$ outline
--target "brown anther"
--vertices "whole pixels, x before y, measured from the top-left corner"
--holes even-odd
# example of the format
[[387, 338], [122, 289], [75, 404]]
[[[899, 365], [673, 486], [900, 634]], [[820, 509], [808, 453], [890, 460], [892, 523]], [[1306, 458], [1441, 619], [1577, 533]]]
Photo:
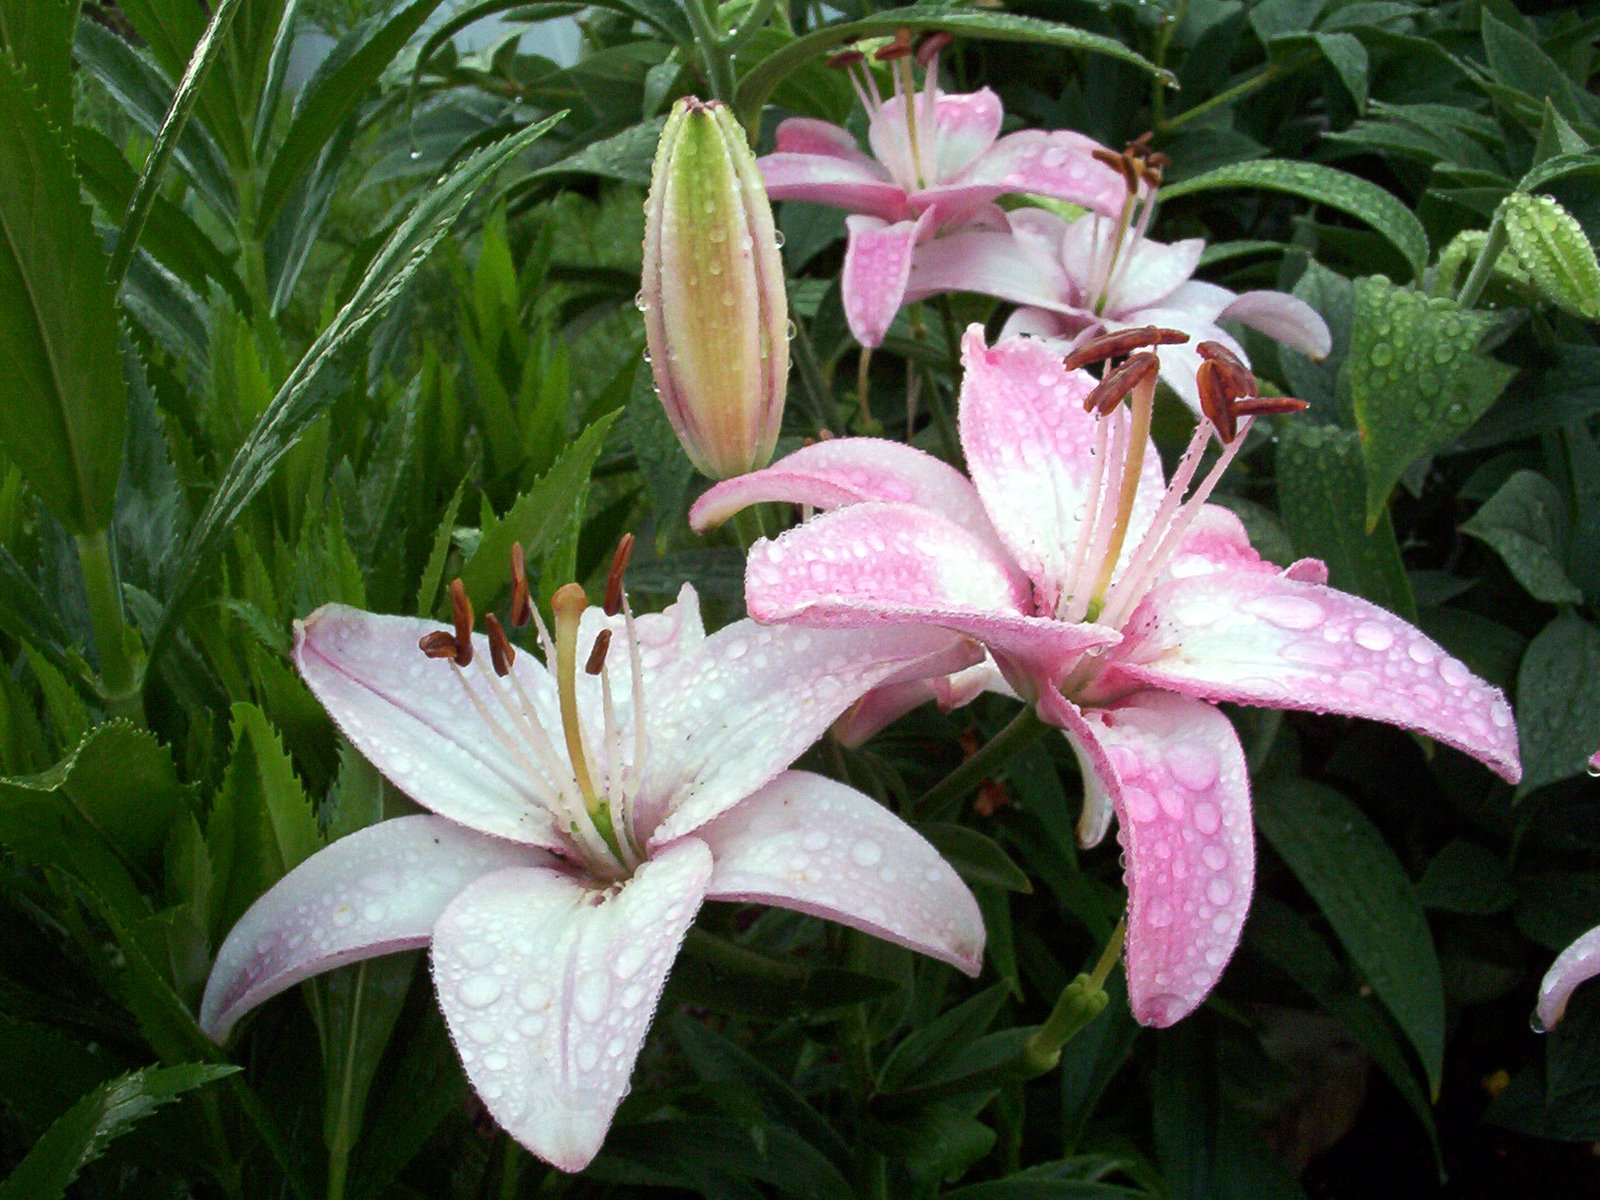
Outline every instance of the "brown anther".
[[1235, 416], [1286, 415], [1301, 412], [1309, 408], [1309, 402], [1290, 397], [1253, 397], [1235, 401], [1231, 406]]
[[1216, 429], [1220, 438], [1225, 445], [1231, 443], [1236, 435], [1236, 423], [1232, 404], [1223, 379], [1223, 372], [1217, 361], [1208, 358], [1202, 360], [1196, 375], [1197, 388], [1202, 412], [1205, 417]]
[[497, 676], [504, 677], [509, 674], [515, 659], [516, 651], [499, 620], [490, 612], [485, 619], [490, 649], [492, 666]]
[[585, 672], [592, 676], [599, 674], [603, 668], [612, 637], [612, 630], [603, 628], [597, 636], [585, 665]]
[[1110, 414], [1135, 388], [1153, 378], [1159, 370], [1159, 359], [1154, 353], [1142, 352], [1131, 356], [1122, 364], [1108, 373], [1084, 399], [1084, 411], [1096, 411], [1102, 416]]
[[1152, 152], [1145, 159], [1147, 165], [1158, 171], [1163, 171], [1171, 166], [1171, 157], [1161, 152]]
[[893, 41], [881, 47], [874, 52], [873, 56], [877, 61], [886, 62], [903, 58], [913, 53], [913, 49], [910, 31], [904, 27], [897, 30]]
[[443, 630], [436, 630], [422, 636], [418, 643], [419, 648], [429, 659], [446, 658], [455, 660], [457, 652], [454, 634]]
[[510, 552], [512, 594], [509, 618], [513, 628], [523, 628], [532, 620], [532, 608], [525, 566], [525, 551], [521, 542], [514, 542]]
[[1222, 393], [1230, 402], [1256, 396], [1258, 391], [1255, 377], [1241, 359], [1226, 346], [1214, 341], [1198, 343], [1197, 350], [1203, 360], [1214, 363]]
[[1163, 170], [1148, 161], [1139, 165], [1140, 178], [1151, 189], [1159, 188], [1163, 179]]
[[1149, 144], [1153, 137], [1153, 130], [1147, 130], [1125, 144], [1125, 152], [1131, 155], [1142, 157], [1149, 153]]
[[825, 59], [826, 66], [833, 69], [847, 69], [863, 62], [867, 55], [851, 46], [836, 52]]
[[625, 571], [633, 549], [635, 539], [633, 533], [627, 532], [620, 539], [607, 577], [604, 601], [604, 610], [607, 616], [614, 616], [621, 611], [623, 600], [623, 583]]
[[925, 36], [916, 47], [915, 54], [917, 63], [924, 68], [928, 67], [935, 57], [954, 40], [953, 35], [942, 30]]
[[471, 636], [474, 622], [473, 610], [460, 577], [453, 579], [449, 587], [454, 624], [455, 660], [458, 666], [467, 667], [471, 662], [474, 654]]
[[1145, 326], [1093, 336], [1073, 349], [1065, 358], [1063, 365], [1068, 370], [1074, 370], [1093, 363], [1119, 357], [1149, 346], [1182, 344], [1189, 340], [1189, 335], [1177, 330], [1153, 326]]

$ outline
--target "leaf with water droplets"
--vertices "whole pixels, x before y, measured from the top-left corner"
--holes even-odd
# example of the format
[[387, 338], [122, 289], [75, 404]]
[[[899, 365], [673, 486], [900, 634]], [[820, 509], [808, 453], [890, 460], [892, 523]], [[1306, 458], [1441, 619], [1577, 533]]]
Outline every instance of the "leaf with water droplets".
[[1581, 603], [1583, 595], [1568, 577], [1563, 565], [1567, 539], [1567, 523], [1564, 503], [1554, 484], [1535, 471], [1517, 471], [1473, 517], [1462, 525], [1462, 531], [1491, 545], [1520, 584], [1536, 599], [1552, 604]]
[[1600, 263], [1580, 223], [1553, 198], [1512, 192], [1502, 204], [1500, 213], [1511, 251], [1545, 299], [1572, 314], [1590, 320], [1600, 320]]
[[1463, 309], [1451, 299], [1429, 297], [1415, 289], [1397, 287], [1381, 277], [1369, 277], [1355, 283], [1355, 309], [1346, 374], [1366, 468], [1366, 524], [1371, 531], [1384, 514], [1392, 488], [1412, 463], [1447, 446], [1464, 432], [1492, 405], [1515, 371], [1480, 351], [1481, 343], [1500, 320], [1494, 314]]
[[1524, 772], [1519, 797], [1545, 784], [1572, 777], [1584, 769], [1587, 760], [1600, 745], [1600, 630], [1568, 610], [1555, 617], [1532, 641], [1518, 670], [1516, 710]]
[[1305, 780], [1278, 777], [1262, 788], [1256, 804], [1256, 824], [1322, 910], [1354, 963], [1418, 1052], [1435, 1096], [1441, 1081], [1444, 1040], [1444, 999], [1441, 973], [1433, 941], [1413, 884], [1377, 827], [1339, 791]]

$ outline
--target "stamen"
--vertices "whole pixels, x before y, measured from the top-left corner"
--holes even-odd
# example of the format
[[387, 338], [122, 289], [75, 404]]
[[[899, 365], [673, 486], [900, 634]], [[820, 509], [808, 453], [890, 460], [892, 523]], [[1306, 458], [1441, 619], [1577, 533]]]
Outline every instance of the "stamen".
[[622, 596], [622, 608], [628, 645], [632, 709], [634, 721], [634, 753], [631, 783], [624, 788], [625, 814], [628, 827], [632, 828], [634, 818], [633, 811], [639, 788], [643, 783], [648, 742], [645, 727], [645, 704], [642, 659], [633, 615], [625, 591]]
[[1111, 371], [1088, 393], [1083, 402], [1084, 411], [1098, 411], [1102, 416], [1110, 414], [1137, 387], [1153, 377], [1159, 370], [1159, 359], [1155, 354], [1147, 352], [1131, 356], [1125, 363]]
[[577, 642], [581, 617], [587, 606], [587, 599], [581, 587], [575, 583], [570, 583], [557, 590], [551, 601], [555, 618], [556, 672], [560, 708], [565, 742], [575, 777], [587, 807], [593, 812], [596, 802], [596, 795], [583, 742], [576, 695]]
[[1093, 620], [1101, 609], [1126, 538], [1142, 474], [1143, 463], [1148, 446], [1159, 360], [1156, 355], [1147, 352], [1130, 358], [1119, 373], [1138, 371], [1131, 402], [1132, 420], [1128, 433], [1127, 450], [1116, 501], [1116, 514], [1106, 549], [1100, 558], [1100, 571], [1093, 590], [1088, 615]]
[[1100, 334], [1088, 339], [1071, 350], [1062, 363], [1066, 369], [1071, 371], [1094, 363], [1124, 356], [1136, 350], [1152, 346], [1183, 344], [1189, 340], [1189, 335], [1177, 330], [1147, 325], [1140, 327]]
[[1305, 411], [1310, 407], [1309, 402], [1291, 397], [1258, 397], [1239, 400], [1232, 406], [1234, 414], [1247, 416], [1266, 415], [1286, 415]]
[[866, 56], [863, 52], [851, 46], [837, 51], [825, 59], [826, 66], [832, 69], [846, 70], [865, 61]]
[[600, 675], [603, 669], [608, 650], [612, 639], [612, 631], [608, 628], [602, 630], [596, 638], [585, 666], [585, 672], [591, 676]]
[[607, 781], [605, 814], [611, 833], [608, 841], [615, 845], [618, 853], [630, 870], [637, 866], [640, 858], [633, 843], [631, 820], [621, 761], [621, 730], [615, 711], [609, 675], [601, 675], [601, 681], [605, 748], [607, 756]]
[[913, 49], [909, 29], [902, 27], [896, 31], [893, 41], [878, 48], [873, 55], [874, 59], [881, 62], [895, 61], [913, 54]]
[[470, 665], [474, 654], [471, 636], [474, 623], [473, 611], [461, 579], [457, 577], [449, 585], [454, 624], [455, 662], [462, 667]]
[[423, 636], [419, 641], [418, 646], [425, 656], [431, 659], [445, 658], [454, 661], [457, 654], [457, 645], [453, 634], [443, 630], [435, 630]]
[[512, 597], [509, 617], [513, 627], [519, 629], [524, 627], [530, 622], [532, 606], [525, 566], [525, 550], [520, 541], [513, 543], [510, 553], [512, 584]]
[[503, 678], [510, 674], [515, 658], [515, 650], [508, 638], [503, 627], [494, 614], [490, 613], [485, 617], [493, 669], [496, 675]]
[[916, 47], [915, 56], [917, 63], [925, 69], [934, 66], [941, 51], [954, 41], [953, 35], [943, 30], [925, 36]]
[[1219, 438], [1224, 444], [1231, 443], [1236, 435], [1236, 429], [1233, 410], [1221, 370], [1216, 363], [1210, 360], [1203, 360], [1197, 371], [1196, 380], [1202, 414], [1215, 428]]
[[1203, 361], [1215, 364], [1224, 391], [1230, 400], [1246, 397], [1254, 397], [1257, 393], [1257, 383], [1248, 366], [1226, 346], [1216, 341], [1204, 341], [1197, 344], [1196, 349]]
[[634, 535], [629, 531], [620, 538], [607, 578], [604, 603], [604, 612], [609, 617], [614, 616], [620, 611], [624, 576], [635, 542]]

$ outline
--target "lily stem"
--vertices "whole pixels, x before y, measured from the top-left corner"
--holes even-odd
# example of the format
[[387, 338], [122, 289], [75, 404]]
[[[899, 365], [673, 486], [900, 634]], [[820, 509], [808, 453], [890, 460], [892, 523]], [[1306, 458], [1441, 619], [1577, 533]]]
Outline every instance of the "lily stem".
[[[1152, 55], [1152, 60], [1157, 67], [1164, 69], [1171, 41], [1186, 12], [1189, 0], [1178, 0], [1173, 12], [1164, 17], [1155, 39]], [[1169, 86], [1159, 72], [1152, 78], [1151, 108], [1153, 126], [1158, 129], [1163, 128], [1166, 122], [1166, 93]]]
[[1456, 299], [1461, 308], [1469, 308], [1475, 305], [1492, 275], [1493, 269], [1508, 240], [1500, 212], [1497, 210], [1488, 230], [1484, 244]]
[[1314, 54], [1307, 52], [1268, 66], [1263, 70], [1218, 94], [1157, 124], [1158, 132], [1167, 133], [1213, 110], [1231, 103], [1310, 62]]
[[1038, 740], [1050, 727], [1038, 717], [1032, 706], [1026, 706], [981, 748], [920, 798], [914, 809], [925, 820], [944, 820], [953, 808], [982, 781], [993, 776], [1006, 761]]
[[75, 539], [85, 587], [85, 595], [99, 662], [103, 699], [109, 714], [145, 724], [137, 667], [128, 650], [129, 637], [107, 531], [103, 529], [92, 533], [79, 535]]
[[1098, 961], [1089, 975], [1080, 974], [1064, 988], [1049, 1017], [1028, 1040], [1023, 1049], [1023, 1060], [1029, 1070], [1041, 1074], [1057, 1065], [1064, 1046], [1103, 1011], [1109, 1001], [1103, 986], [1121, 956], [1125, 941], [1125, 918], [1118, 921]]
[[727, 43], [717, 28], [715, 0], [688, 0], [683, 7], [699, 46], [713, 98], [727, 102], [732, 102], [734, 90], [732, 60]]

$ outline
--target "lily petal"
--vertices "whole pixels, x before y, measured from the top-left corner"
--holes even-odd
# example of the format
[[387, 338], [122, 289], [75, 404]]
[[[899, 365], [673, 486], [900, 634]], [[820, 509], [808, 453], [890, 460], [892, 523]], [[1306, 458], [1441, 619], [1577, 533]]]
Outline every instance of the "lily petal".
[[958, 176], [946, 175], [949, 191], [965, 188], [993, 189], [994, 193], [1028, 193], [1056, 198], [1112, 216], [1119, 214], [1128, 191], [1121, 174], [1091, 157], [1094, 150], [1102, 148], [1094, 140], [1071, 131], [1025, 130], [1002, 137]]
[[1258, 330], [1274, 340], [1318, 360], [1325, 358], [1332, 350], [1331, 332], [1324, 319], [1309, 304], [1290, 294], [1271, 290], [1257, 290], [1241, 293], [1222, 310], [1219, 319], [1232, 319]]
[[821, 154], [777, 152], [760, 158], [757, 163], [769, 198], [773, 200], [795, 200], [820, 204], [889, 221], [901, 220], [909, 213], [906, 194], [899, 186], [886, 178], [880, 168], [869, 159], [861, 162]]
[[931, 700], [945, 713], [963, 707], [985, 692], [995, 692], [1015, 699], [1016, 695], [992, 660], [986, 658], [983, 662], [950, 675], [888, 685], [874, 689], [855, 703], [833, 725], [831, 735], [847, 748], [857, 748], [906, 713]]
[[764, 469], [718, 483], [703, 493], [689, 513], [691, 527], [700, 534], [720, 525], [741, 509], [760, 502], [803, 504], [824, 511], [863, 501], [896, 501], [917, 505], [944, 515], [979, 538], [1000, 545], [971, 481], [954, 468], [920, 449], [886, 439], [857, 437], [832, 439], [805, 446]]
[[[936, 97], [932, 130], [927, 129], [922, 96], [913, 97], [921, 140], [917, 145], [930, 172], [925, 182], [932, 184], [950, 177], [987, 150], [997, 137], [1003, 114], [999, 98], [986, 87], [974, 93], [942, 93]], [[869, 120], [868, 139], [876, 158], [909, 185], [920, 172], [911, 152], [913, 144], [907, 122], [907, 103], [899, 96], [881, 105]]]
[[853, 215], [846, 219], [847, 241], [841, 284], [843, 306], [851, 332], [863, 346], [877, 347], [904, 301], [914, 245], [931, 227], [931, 209], [912, 221], [898, 221], [891, 224], [871, 216]]
[[[1115, 279], [1104, 309], [1106, 316], [1141, 324], [1145, 322], [1133, 314], [1166, 298], [1193, 276], [1205, 247], [1205, 240], [1196, 238], [1168, 244], [1144, 238], [1130, 247], [1131, 235], [1124, 235], [1124, 245], [1114, 272]], [[1071, 223], [1063, 236], [1060, 253], [1063, 264], [1086, 298], [1092, 298], [1101, 285], [1109, 250], [1108, 245], [1117, 228], [1111, 219], [1089, 214]]]
[[775, 152], [831, 157], [869, 168], [876, 178], [887, 180], [887, 172], [869, 155], [860, 148], [854, 135], [842, 126], [815, 118], [793, 117], [780, 122], [775, 134]]
[[299, 864], [247, 910], [222, 943], [202, 1000], [199, 1025], [211, 1037], [221, 1043], [243, 1014], [306, 978], [348, 963], [426, 945], [442, 911], [467, 885], [484, 874], [508, 868], [555, 861], [539, 850], [476, 834], [444, 818], [418, 815], [384, 821], [343, 838]]
[[1558, 956], [1541, 983], [1536, 1012], [1538, 1020], [1546, 1031], [1552, 1028], [1563, 1018], [1569, 998], [1577, 986], [1600, 973], [1600, 927], [1595, 927], [1579, 937]]
[[772, 541], [757, 542], [746, 561], [746, 604], [756, 620], [836, 628], [862, 628], [909, 623], [935, 625], [971, 636], [1026, 665], [1030, 673], [1054, 683], [1086, 648], [1116, 641], [1116, 632], [1101, 626], [1070, 623], [1032, 616], [1029, 583], [995, 550], [937, 514], [910, 505], [876, 502], [851, 506], [813, 519]]
[[976, 292], [1020, 305], [1070, 311], [1071, 282], [1055, 260], [1024, 239], [997, 231], [959, 231], [927, 242], [914, 250], [905, 296], [908, 302], [950, 292]]
[[1115, 807], [1126, 864], [1125, 880], [1129, 895], [1125, 957], [1131, 1007], [1140, 1023], [1164, 1028], [1192, 1012], [1216, 984], [1239, 941], [1253, 888], [1254, 856], [1247, 767], [1236, 733], [1228, 719], [1208, 703], [1161, 692], [1141, 692], [1115, 707], [1082, 711], [1053, 692], [1039, 706], [1042, 717], [1065, 728], [1082, 764], [1090, 803]]
[[660, 809], [639, 813], [639, 829], [650, 832], [650, 847], [668, 844], [699, 828], [771, 780], [805, 751], [850, 704], [875, 686], [911, 678], [948, 674], [972, 665], [982, 654], [970, 641], [940, 629], [911, 626], [865, 630], [818, 630], [784, 626], [762, 626], [744, 619], [708, 636], [702, 654], [662, 673], [650, 684], [650, 751], [642, 795], [663, 798]]
[[[292, 658], [305, 681], [352, 743], [387, 777], [421, 805], [479, 832], [550, 849], [563, 849], [567, 844], [545, 804], [556, 792], [550, 780], [517, 755], [494, 733], [453, 674], [461, 669], [444, 660], [427, 660], [417, 646], [422, 635], [445, 628], [432, 621], [367, 613], [340, 605], [325, 605], [296, 626]], [[532, 655], [522, 655], [513, 670], [541, 714], [547, 729], [559, 729], [553, 680]], [[462, 673], [489, 671], [490, 652], [487, 638], [474, 634], [475, 662]]]
[[977, 903], [957, 874], [922, 836], [878, 803], [844, 784], [805, 772], [790, 770], [695, 834], [712, 848], [715, 865], [706, 897], [712, 899], [770, 904], [832, 920], [943, 961], [973, 977], [981, 970], [984, 930]]
[[629, 1080], [667, 976], [703, 897], [711, 872], [711, 854], [703, 843], [691, 839], [653, 856], [626, 883], [601, 892], [561, 871], [537, 867], [499, 871], [473, 882], [444, 912], [435, 930], [432, 954], [434, 981], [443, 1013], [471, 1083], [497, 1122], [532, 1152], [566, 1171], [582, 1170], [598, 1152]]
[[1164, 688], [1211, 700], [1357, 716], [1417, 730], [1477, 758], [1513, 784], [1521, 775], [1512, 711], [1500, 693], [1404, 620], [1358, 597], [1282, 575], [1259, 573], [1222, 573], [1161, 583], [1146, 597], [1126, 628], [1126, 655], [1104, 678], [1112, 687], [1133, 683]]

